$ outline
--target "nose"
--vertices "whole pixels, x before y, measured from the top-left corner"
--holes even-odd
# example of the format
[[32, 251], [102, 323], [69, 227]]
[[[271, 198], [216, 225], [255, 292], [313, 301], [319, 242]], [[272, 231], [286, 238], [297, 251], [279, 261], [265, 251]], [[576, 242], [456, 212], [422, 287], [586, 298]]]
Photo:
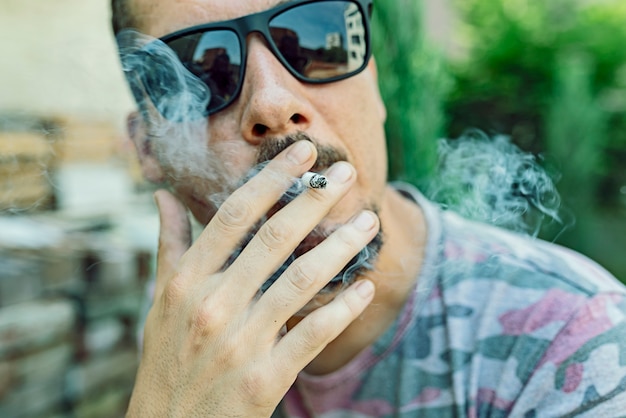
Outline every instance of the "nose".
[[246, 74], [240, 98], [243, 107], [241, 124], [243, 137], [251, 144], [259, 144], [265, 137], [279, 136], [299, 131], [304, 131], [310, 125], [312, 114], [311, 104], [306, 98], [302, 83], [291, 75], [273, 54], [260, 36], [254, 35], [249, 38]]

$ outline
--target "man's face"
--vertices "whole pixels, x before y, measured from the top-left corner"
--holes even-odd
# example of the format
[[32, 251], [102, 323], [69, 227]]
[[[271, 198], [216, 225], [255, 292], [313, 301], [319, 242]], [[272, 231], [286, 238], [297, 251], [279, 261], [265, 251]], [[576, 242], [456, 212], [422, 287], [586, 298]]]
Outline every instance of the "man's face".
[[[356, 168], [358, 175], [357, 183], [326, 218], [322, 226], [329, 231], [346, 221], [363, 208], [375, 209], [381, 206], [386, 182], [386, 154], [383, 125], [386, 113], [378, 91], [375, 67], [372, 61], [364, 71], [350, 78], [336, 82], [321, 84], [308, 84], [295, 79], [272, 53], [261, 35], [253, 34], [247, 37], [248, 48], [245, 77], [240, 95], [231, 105], [209, 117], [206, 138], [201, 140], [208, 143], [207, 159], [216, 159], [218, 163], [204, 161], [207, 169], [220, 170], [219, 176], [191, 174], [187, 175], [173, 167], [170, 159], [158, 159], [161, 177], [167, 178], [198, 220], [207, 224], [215, 210], [216, 195], [229, 193], [225, 183], [238, 184], [260, 160], [272, 157], [294, 138], [306, 135], [318, 146], [321, 156], [313, 170], [322, 171], [338, 158], [345, 159]], [[268, 9], [282, 2], [276, 0], [134, 0], [133, 7], [143, 33], [157, 38], [194, 25], [231, 19]]]

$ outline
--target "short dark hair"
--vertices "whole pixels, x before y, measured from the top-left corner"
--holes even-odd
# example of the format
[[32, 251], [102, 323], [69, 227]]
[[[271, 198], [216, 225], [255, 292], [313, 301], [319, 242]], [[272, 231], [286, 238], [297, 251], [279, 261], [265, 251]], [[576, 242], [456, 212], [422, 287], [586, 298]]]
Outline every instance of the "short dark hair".
[[135, 16], [133, 15], [129, 0], [111, 0], [111, 21], [113, 32], [116, 35], [124, 29], [131, 28], [136, 28], [137, 24]]

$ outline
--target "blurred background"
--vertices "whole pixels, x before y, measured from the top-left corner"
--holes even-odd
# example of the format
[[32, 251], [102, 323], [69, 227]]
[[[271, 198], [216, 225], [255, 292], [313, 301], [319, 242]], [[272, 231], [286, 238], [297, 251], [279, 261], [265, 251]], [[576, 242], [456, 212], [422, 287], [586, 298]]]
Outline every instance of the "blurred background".
[[[158, 224], [149, 186], [143, 181], [125, 133], [125, 117], [134, 107], [122, 78], [110, 29], [108, 0], [76, 1], [0, 0], [0, 352], [0, 417], [123, 417], [137, 365], [136, 334], [145, 285], [153, 271]], [[503, 135], [528, 154], [553, 178], [561, 196], [559, 216], [535, 231], [543, 238], [574, 248], [594, 258], [619, 277], [626, 278], [626, 52], [626, 3], [619, 0], [379, 0], [375, 1], [374, 42], [382, 92], [387, 101], [391, 177], [412, 182], [431, 194], [433, 181], [442, 175], [438, 155], [443, 137], [454, 141], [469, 129], [479, 129], [487, 139]], [[451, 209], [473, 190], [470, 182], [436, 197]]]
[[144, 184], [125, 136], [126, 113], [134, 109], [120, 69], [110, 28], [108, 0], [0, 0], [0, 417], [123, 417], [137, 366], [136, 330], [146, 282], [152, 274], [158, 224], [149, 187]]
[[[472, 196], [473, 186], [470, 181], [442, 194], [430, 186], [444, 177], [439, 158], [440, 138], [450, 138], [452, 143], [469, 129], [477, 129], [490, 137], [506, 135], [511, 143], [535, 156], [534, 163], [550, 176], [560, 195], [559, 215], [548, 218], [534, 230], [541, 238], [571, 247], [598, 261], [622, 280], [626, 279], [626, 112], [626, 3], [620, 0], [548, 0], [541, 2], [526, 0], [456, 0], [434, 1], [378, 1], [374, 17], [376, 50], [385, 52], [377, 54], [382, 91], [387, 101], [391, 177], [413, 182], [447, 206], [464, 212], [462, 202]], [[542, 200], [552, 208], [558, 207], [549, 193]], [[480, 213], [468, 213], [480, 219]], [[398, 28], [416, 28], [407, 31]]]

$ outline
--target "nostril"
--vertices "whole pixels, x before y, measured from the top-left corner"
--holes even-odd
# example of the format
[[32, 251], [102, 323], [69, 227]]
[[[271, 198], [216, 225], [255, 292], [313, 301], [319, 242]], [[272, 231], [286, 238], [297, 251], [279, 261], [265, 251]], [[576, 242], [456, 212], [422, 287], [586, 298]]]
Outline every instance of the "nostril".
[[255, 123], [252, 127], [250, 133], [253, 137], [254, 140], [270, 135], [277, 135], [284, 134], [285, 132], [293, 130], [294, 126], [298, 129], [303, 129], [303, 124], [307, 123], [307, 119], [302, 113], [293, 113], [288, 120], [281, 124], [276, 124], [276, 126], [271, 123], [267, 124], [259, 123]]
[[253, 128], [254, 135], [258, 136], [262, 136], [265, 135], [268, 130], [268, 127], [264, 125], [260, 124], [255, 124]]

